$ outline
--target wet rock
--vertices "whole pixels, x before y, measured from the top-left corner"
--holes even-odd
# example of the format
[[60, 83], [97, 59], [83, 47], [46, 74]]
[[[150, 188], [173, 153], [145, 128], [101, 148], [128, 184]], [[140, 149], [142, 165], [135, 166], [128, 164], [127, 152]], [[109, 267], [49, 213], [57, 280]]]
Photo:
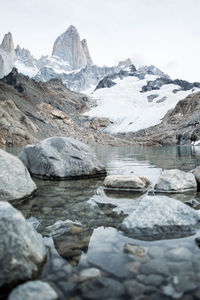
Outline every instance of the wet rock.
[[182, 260], [181, 261], [187, 260], [185, 261], [191, 260], [193, 256], [191, 252], [186, 248], [182, 247], [178, 248], [176, 248], [167, 252], [166, 257], [167, 257], [171, 260], [178, 261]]
[[0, 200], [9, 201], [26, 198], [33, 194], [35, 192], [37, 188], [35, 184], [32, 180], [28, 171], [21, 161], [16, 157], [2, 150], [0, 150], [0, 168], [1, 172], [0, 177]]
[[170, 170], [166, 170], [162, 171], [157, 183], [156, 183], [155, 187], [155, 191], [157, 192], [170, 193], [179, 193], [189, 191], [193, 191], [197, 189], [197, 184], [194, 176], [192, 173], [188, 173], [177, 169], [174, 169]]
[[181, 202], [165, 196], [152, 196], [144, 195], [141, 199], [139, 204], [135, 211], [125, 218], [120, 228], [132, 236], [136, 237], [140, 239], [146, 239], [151, 240], [156, 238], [158, 239], [162, 239], [166, 237], [172, 237], [188, 235], [193, 233], [199, 228], [199, 224], [200, 216], [198, 212], [182, 203]]
[[165, 263], [167, 262], [162, 259], [152, 259], [146, 263], [141, 265], [140, 270], [140, 272], [146, 275], [154, 274], [157, 275], [161, 275], [168, 276], [170, 274], [169, 271], [168, 265]]
[[164, 255], [164, 249], [160, 247], [156, 246], [151, 246], [153, 247], [149, 247], [148, 250], [148, 254], [154, 258], [162, 258]]
[[137, 280], [144, 284], [145, 285], [149, 285], [158, 286], [158, 288], [163, 281], [164, 281], [164, 277], [161, 277], [163, 276], [157, 274], [153, 274], [147, 275], [140, 274], [137, 276]]
[[41, 178], [58, 179], [78, 178], [83, 177], [92, 177], [102, 175], [106, 173], [105, 167], [98, 161], [95, 155], [88, 146], [81, 142], [71, 138], [61, 137], [53, 137], [44, 140], [36, 145], [30, 145], [25, 147], [19, 155], [19, 157], [24, 163], [32, 174]]
[[147, 249], [144, 248], [138, 245], [132, 244], [126, 244], [124, 247], [124, 252], [140, 258], [141, 257], [146, 257]]
[[194, 175], [197, 182], [198, 188], [199, 191], [200, 187], [200, 166], [198, 166], [193, 170], [192, 171], [192, 172]]
[[31, 281], [20, 285], [12, 291], [8, 298], [8, 300], [36, 300], [34, 299], [41, 300], [54, 300], [58, 299], [58, 298], [57, 294], [49, 284], [41, 281]]
[[145, 192], [150, 185], [151, 183], [148, 178], [141, 176], [136, 176], [130, 175], [132, 176], [122, 175], [110, 175], [106, 177], [104, 181], [104, 188], [106, 189], [121, 190], [125, 190], [130, 191], [128, 190], [139, 192]]
[[99, 269], [95, 268], [87, 268], [89, 269], [85, 269], [80, 272], [80, 280], [83, 281], [87, 280], [92, 278], [101, 276], [101, 273]]
[[24, 280], [29, 280], [40, 271], [41, 266], [45, 259], [46, 255], [46, 250], [41, 237], [32, 227], [30, 224], [28, 224], [23, 216], [19, 211], [14, 208], [7, 202], [2, 201], [0, 204], [0, 287], [7, 285], [12, 286]]
[[124, 293], [124, 290], [122, 285], [120, 282], [110, 278], [102, 277], [96, 277], [83, 283], [78, 286], [76, 290], [80, 293], [81, 293], [82, 297], [83, 297], [87, 299], [97, 300], [108, 299], [117, 299], [121, 297]]
[[134, 262], [130, 262], [125, 265], [127, 271], [132, 274], [137, 275], [139, 274], [140, 264], [140, 262], [138, 261], [132, 261]]
[[133, 279], [129, 280], [126, 280], [124, 283], [126, 293], [130, 296], [131, 296], [131, 299], [136, 299], [134, 298], [143, 294], [145, 290], [145, 286], [142, 284]]

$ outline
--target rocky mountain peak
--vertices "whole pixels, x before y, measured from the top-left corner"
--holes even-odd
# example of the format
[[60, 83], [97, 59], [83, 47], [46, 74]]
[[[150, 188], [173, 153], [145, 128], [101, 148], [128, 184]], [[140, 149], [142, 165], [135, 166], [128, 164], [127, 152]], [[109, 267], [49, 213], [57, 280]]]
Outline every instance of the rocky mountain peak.
[[10, 73], [14, 65], [16, 58], [13, 40], [12, 35], [9, 31], [4, 37], [2, 42], [0, 46], [0, 78], [2, 78], [9, 73]]
[[85, 67], [88, 63], [91, 66], [92, 62], [87, 45], [87, 41], [81, 42], [79, 34], [75, 26], [71, 25], [66, 31], [57, 38], [54, 44], [52, 54], [54, 56], [56, 56], [67, 62], [69, 65], [71, 70], [74, 70]]
[[84, 52], [87, 60], [87, 65], [93, 65], [93, 62], [91, 57], [89, 51], [87, 43], [87, 41], [88, 40], [84, 39], [81, 41]]
[[2, 42], [0, 46], [2, 50], [9, 52], [14, 51], [14, 45], [12, 35], [9, 31], [7, 34], [5, 34]]

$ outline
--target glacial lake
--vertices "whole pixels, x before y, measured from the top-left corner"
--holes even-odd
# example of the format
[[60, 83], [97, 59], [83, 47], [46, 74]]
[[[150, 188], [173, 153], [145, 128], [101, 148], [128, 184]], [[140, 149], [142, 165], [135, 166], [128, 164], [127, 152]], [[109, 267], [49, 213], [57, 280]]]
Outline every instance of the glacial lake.
[[[152, 240], [142, 240], [129, 237], [118, 228], [124, 219], [134, 208], [141, 195], [130, 193], [108, 193], [103, 190], [103, 178], [62, 181], [44, 181], [33, 178], [38, 187], [38, 192], [33, 198], [12, 204], [23, 213], [26, 218], [44, 237], [45, 242], [49, 249], [49, 255], [41, 276], [42, 280], [47, 281], [55, 288], [59, 295], [59, 299], [79, 300], [84, 299], [136, 299], [140, 300], [147, 299], [157, 300], [164, 299], [200, 299], [200, 249], [194, 239], [200, 236], [200, 232], [191, 236]], [[200, 149], [188, 146], [174, 147], [175, 146], [163, 147], [125, 146], [127, 147], [101, 147], [95, 148], [96, 155], [106, 166], [108, 174], [130, 174], [146, 176], [155, 183], [162, 169], [177, 169], [189, 171], [200, 164]], [[179, 194], [167, 195], [190, 206], [197, 210], [200, 208], [200, 194]], [[14, 154], [18, 153], [21, 149], [5, 149]], [[131, 245], [131, 249], [126, 245]]]

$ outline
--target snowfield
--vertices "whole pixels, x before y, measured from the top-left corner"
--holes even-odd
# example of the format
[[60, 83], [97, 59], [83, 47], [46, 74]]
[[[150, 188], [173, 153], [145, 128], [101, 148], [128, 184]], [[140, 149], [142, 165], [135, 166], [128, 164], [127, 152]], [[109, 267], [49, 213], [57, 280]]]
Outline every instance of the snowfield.
[[[188, 95], [199, 90], [198, 88], [194, 88], [191, 90], [173, 93], [173, 90], [180, 89], [180, 86], [172, 84], [163, 85], [159, 90], [155, 90], [142, 93], [140, 92], [143, 86], [147, 85], [147, 81], [152, 81], [159, 77], [158, 76], [152, 75], [146, 75], [144, 80], [140, 80], [136, 77], [131, 76], [120, 79], [112, 80], [117, 84], [110, 88], [101, 88], [89, 95], [94, 99], [96, 99], [96, 105], [84, 114], [90, 118], [98, 117], [99, 118], [108, 118], [112, 123], [103, 131], [111, 133], [124, 133], [137, 131], [143, 129], [159, 124], [167, 112], [175, 107], [179, 100], [183, 99]], [[159, 95], [151, 102], [149, 102], [147, 96], [151, 95]], [[163, 102], [159, 103], [160, 98]], [[161, 99], [166, 96], [166, 99]]]

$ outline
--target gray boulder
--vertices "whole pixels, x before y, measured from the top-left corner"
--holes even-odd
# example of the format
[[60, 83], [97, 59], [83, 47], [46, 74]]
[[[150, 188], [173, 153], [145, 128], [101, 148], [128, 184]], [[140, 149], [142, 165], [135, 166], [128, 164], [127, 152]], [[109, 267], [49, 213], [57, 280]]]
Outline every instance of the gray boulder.
[[27, 169], [24, 165], [20, 160], [20, 159], [2, 150], [0, 150], [0, 171], [1, 169], [0, 176], [0, 200], [9, 201], [26, 198], [33, 194], [34, 192], [37, 188], [34, 182], [33, 182]]
[[144, 195], [141, 199], [139, 204], [135, 211], [125, 218], [120, 228], [136, 237], [140, 239], [160, 239], [168, 237], [175, 237], [193, 234], [200, 226], [200, 215], [198, 212], [179, 201], [166, 196], [150, 196]]
[[56, 179], [64, 179], [88, 177], [100, 176], [106, 173], [105, 167], [98, 161], [95, 155], [88, 146], [81, 142], [71, 138], [61, 137], [53, 137], [44, 140], [39, 143], [35, 145], [30, 145], [25, 147], [19, 155], [19, 157], [23, 162], [31, 173], [36, 176], [43, 178]]
[[36, 300], [34, 299], [41, 300], [54, 300], [58, 299], [58, 295], [57, 294], [49, 284], [41, 281], [31, 281], [20, 285], [13, 290], [10, 294], [8, 298], [8, 300]]
[[195, 177], [198, 187], [199, 190], [200, 184], [200, 166], [198, 166], [193, 170], [192, 171], [192, 172]]
[[106, 177], [104, 181], [104, 187], [105, 189], [116, 190], [123, 190], [139, 192], [145, 192], [150, 185], [151, 183], [148, 178], [141, 176], [127, 175], [110, 175]]
[[156, 182], [155, 188], [155, 192], [172, 193], [178, 193], [197, 190], [197, 184], [194, 176], [192, 173], [188, 173], [177, 169], [173, 169], [171, 170], [166, 170], [162, 171], [157, 183]]
[[0, 204], [0, 288], [8, 285], [13, 286], [20, 282], [25, 280], [29, 280], [39, 272], [42, 264], [45, 260], [46, 256], [46, 249], [43, 243], [42, 237], [36, 232], [30, 224], [28, 224], [22, 214], [7, 202], [1, 201]]

